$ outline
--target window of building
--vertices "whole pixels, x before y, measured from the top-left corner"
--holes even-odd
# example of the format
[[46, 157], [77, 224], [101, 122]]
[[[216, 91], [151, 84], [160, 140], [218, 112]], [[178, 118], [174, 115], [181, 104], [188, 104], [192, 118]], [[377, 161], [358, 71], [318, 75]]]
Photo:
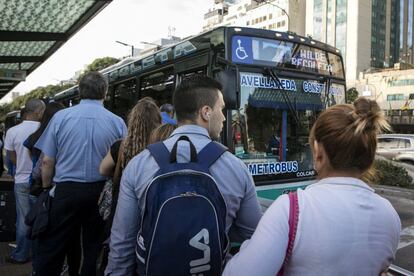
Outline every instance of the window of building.
[[402, 94], [389, 94], [391, 95], [387, 95], [387, 101], [400, 101], [404, 100], [404, 95]]
[[267, 20], [267, 16], [264, 16], [263, 19], [265, 22]]
[[314, 5], [313, 10], [314, 14], [313, 19], [313, 37], [317, 40], [322, 40], [322, 32], [323, 28], [322, 24], [323, 20], [323, 0], [314, 0]]
[[414, 79], [402, 79], [400, 80], [395, 80], [388, 82], [388, 86], [394, 87], [395, 86], [413, 86], [414, 84]]
[[336, 19], [335, 17], [336, 24], [336, 28], [335, 33], [336, 35], [335, 40], [336, 44], [335, 46], [341, 51], [344, 61], [346, 58], [346, 45], [347, 19], [346, 21], [347, 15], [347, 0], [337, 0], [336, 5]]
[[336, 0], [327, 0], [327, 9], [326, 28], [326, 42], [331, 45], [335, 45], [335, 38], [333, 30], [334, 26], [333, 9], [334, 1]]
[[409, 0], [408, 3], [408, 12], [407, 37], [407, 44], [408, 48], [411, 48], [413, 45], [413, 16], [414, 2], [413, 0]]
[[271, 14], [269, 14], [269, 20], [272, 19], [273, 15]]
[[249, 26], [250, 22], [248, 21], [247, 20], [246, 25]]

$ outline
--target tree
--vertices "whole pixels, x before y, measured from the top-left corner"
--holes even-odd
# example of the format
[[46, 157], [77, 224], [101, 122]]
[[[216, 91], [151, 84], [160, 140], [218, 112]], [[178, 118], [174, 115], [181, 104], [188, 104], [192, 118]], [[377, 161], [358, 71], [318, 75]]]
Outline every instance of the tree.
[[356, 88], [354, 87], [351, 88], [346, 91], [346, 103], [352, 103], [358, 98], [359, 94]]
[[116, 63], [120, 61], [121, 60], [111, 57], [102, 57], [104, 58], [99, 58], [94, 60], [91, 64], [89, 64], [81, 75], [80, 77], [81, 77], [85, 74], [91, 71], [99, 71]]
[[[32, 90], [28, 93], [24, 95], [18, 97], [8, 104], [4, 104], [0, 106], [0, 120], [4, 120], [7, 113], [14, 110], [18, 110], [25, 105], [28, 99], [36, 98], [43, 99], [43, 98], [52, 97], [56, 94], [73, 86], [75, 84], [66, 84], [64, 85], [48, 85], [44, 87], [38, 87]], [[82, 75], [90, 71], [99, 71], [120, 61], [118, 59], [111, 57], [104, 57], [96, 59], [90, 64], [86, 68]]]

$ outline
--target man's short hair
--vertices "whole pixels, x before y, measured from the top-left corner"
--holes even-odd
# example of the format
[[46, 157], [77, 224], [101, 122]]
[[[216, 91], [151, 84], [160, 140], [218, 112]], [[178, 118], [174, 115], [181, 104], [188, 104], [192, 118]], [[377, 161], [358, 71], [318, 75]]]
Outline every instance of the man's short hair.
[[87, 73], [80, 79], [79, 84], [79, 90], [80, 98], [83, 99], [95, 99], [100, 100], [104, 99], [108, 88], [108, 83], [105, 77], [100, 73], [95, 71], [92, 71]]
[[45, 108], [45, 104], [42, 100], [35, 98], [31, 99], [29, 99], [26, 103], [24, 109], [24, 113], [27, 117], [27, 115], [35, 113], [41, 111]]
[[174, 92], [173, 98], [173, 102], [175, 109], [178, 122], [179, 121], [189, 120], [190, 121], [195, 121], [199, 111], [204, 105], [213, 108], [218, 98], [218, 91], [222, 89], [222, 85], [217, 81], [207, 76], [196, 74], [184, 79], [178, 86]]
[[172, 104], [166, 103], [167, 104], [163, 104], [160, 108], [160, 111], [163, 112], [170, 113], [174, 112], [174, 106]]

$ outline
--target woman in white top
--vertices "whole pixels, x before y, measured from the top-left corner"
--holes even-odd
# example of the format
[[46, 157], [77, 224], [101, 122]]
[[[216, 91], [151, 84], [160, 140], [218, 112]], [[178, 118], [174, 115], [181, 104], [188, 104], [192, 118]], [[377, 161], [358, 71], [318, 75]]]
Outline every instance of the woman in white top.
[[[374, 193], [374, 190], [361, 180], [362, 176], [369, 171], [373, 163], [377, 144], [376, 135], [383, 129], [389, 128], [376, 102], [360, 97], [353, 105], [336, 105], [323, 112], [313, 126], [310, 136], [315, 168], [318, 173], [319, 182], [297, 191], [298, 197], [299, 213], [296, 236], [291, 256], [284, 268], [284, 275], [378, 275], [387, 269], [394, 259], [399, 240], [401, 223], [397, 213], [387, 200]], [[276, 275], [283, 266], [289, 237], [289, 197], [285, 195], [278, 198], [265, 213], [251, 239], [243, 243], [239, 253], [232, 258], [225, 268], [224, 275], [254, 275], [259, 276]]]

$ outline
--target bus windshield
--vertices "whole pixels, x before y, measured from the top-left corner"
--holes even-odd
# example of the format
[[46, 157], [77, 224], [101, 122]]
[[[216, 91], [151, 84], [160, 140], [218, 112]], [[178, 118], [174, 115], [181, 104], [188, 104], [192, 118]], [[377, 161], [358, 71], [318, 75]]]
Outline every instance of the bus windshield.
[[281, 76], [278, 81], [263, 73], [240, 72], [240, 108], [232, 111], [232, 123], [234, 151], [235, 155], [243, 160], [256, 180], [283, 180], [311, 177], [316, 174], [313, 168], [311, 149], [308, 141], [310, 130], [319, 113], [328, 106], [344, 102], [345, 86], [333, 83], [327, 89], [327, 82]]

